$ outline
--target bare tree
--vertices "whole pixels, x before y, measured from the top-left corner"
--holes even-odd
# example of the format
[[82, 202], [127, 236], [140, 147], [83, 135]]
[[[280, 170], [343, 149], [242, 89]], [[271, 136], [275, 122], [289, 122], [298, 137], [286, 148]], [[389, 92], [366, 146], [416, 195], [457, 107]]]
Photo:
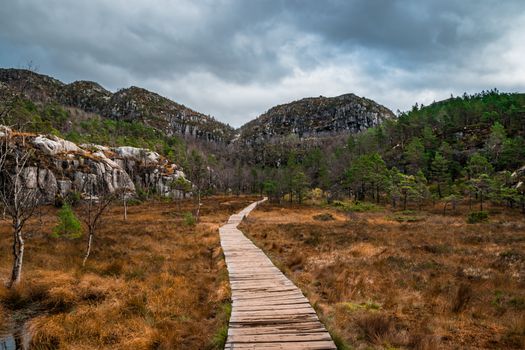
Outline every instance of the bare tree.
[[0, 199], [8, 216], [11, 218], [13, 233], [13, 242], [12, 246], [13, 260], [12, 272], [8, 285], [9, 289], [20, 282], [22, 270], [25, 244], [24, 240], [23, 229], [27, 221], [33, 214], [37, 206], [41, 203], [42, 197], [40, 191], [36, 186], [30, 187], [28, 181], [29, 174], [28, 161], [32, 154], [22, 147], [18, 147], [14, 142], [10, 142], [10, 137], [7, 132], [2, 139], [0, 159]]
[[209, 172], [209, 168], [207, 167], [206, 160], [202, 154], [196, 150], [192, 150], [188, 157], [187, 162], [187, 174], [192, 183], [193, 187], [193, 191], [196, 195], [197, 202], [196, 217], [198, 223], [200, 215], [201, 199], [202, 191], [207, 179], [207, 173]]
[[87, 188], [86, 197], [83, 202], [83, 213], [82, 218], [88, 229], [88, 234], [87, 245], [82, 265], [84, 267], [90, 255], [94, 238], [102, 217], [109, 207], [112, 202], [119, 197], [120, 191], [111, 192], [100, 189], [95, 191], [97, 185], [92, 177], [89, 177], [85, 184]]
[[[169, 186], [173, 193], [173, 196], [176, 197], [177, 201], [178, 208], [180, 211], [181, 205], [181, 200], [185, 198], [187, 192], [191, 191], [192, 185], [191, 187], [191, 183], [182, 176], [179, 176], [174, 180], [170, 182]], [[179, 192], [180, 193], [175, 193], [175, 191]], [[182, 193], [182, 195], [179, 194]]]
[[134, 192], [133, 191], [131, 188], [124, 188], [118, 192], [120, 193], [123, 202], [124, 210], [123, 217], [124, 221], [127, 221], [128, 207], [128, 201]]

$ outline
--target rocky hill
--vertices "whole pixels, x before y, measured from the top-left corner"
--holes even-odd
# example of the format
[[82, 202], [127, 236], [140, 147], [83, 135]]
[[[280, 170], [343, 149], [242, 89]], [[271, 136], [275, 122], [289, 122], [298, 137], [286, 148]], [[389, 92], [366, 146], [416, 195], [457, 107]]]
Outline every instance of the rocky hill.
[[90, 144], [79, 145], [52, 135], [45, 135], [15, 132], [6, 127], [0, 127], [0, 141], [7, 142], [13, 147], [22, 149], [31, 155], [24, 173], [24, 180], [27, 188], [38, 188], [49, 203], [59, 198], [65, 198], [70, 192], [99, 194], [124, 190], [129, 193], [134, 193], [138, 190], [153, 192], [163, 196], [182, 197], [186, 194], [172, 188], [171, 183], [180, 177], [186, 177], [180, 167], [157, 153], [147, 149], [123, 146], [110, 148], [105, 146]]
[[359, 97], [353, 94], [347, 94], [336, 97], [327, 97], [307, 98], [274, 107], [256, 119], [241, 127], [237, 141], [243, 144], [261, 144], [271, 139], [294, 135], [301, 139], [321, 137], [345, 133], [355, 133], [377, 125], [386, 119], [396, 117], [391, 111], [371, 100]]
[[0, 69], [0, 81], [6, 87], [24, 93], [31, 101], [41, 103], [53, 103], [64, 106], [77, 108], [81, 110], [99, 115], [104, 118], [116, 120], [137, 121], [147, 126], [153, 127], [168, 136], [177, 135], [187, 136], [202, 140], [223, 143], [229, 142], [233, 135], [233, 128], [210, 117], [142, 88], [132, 87], [112, 93], [95, 82], [83, 81], [78, 81], [67, 85], [53, 78], [26, 70], [12, 69]]

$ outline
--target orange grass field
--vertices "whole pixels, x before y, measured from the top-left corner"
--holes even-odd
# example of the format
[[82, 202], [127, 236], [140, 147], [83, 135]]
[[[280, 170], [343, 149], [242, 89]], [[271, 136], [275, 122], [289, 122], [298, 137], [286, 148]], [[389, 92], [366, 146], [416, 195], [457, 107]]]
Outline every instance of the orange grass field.
[[[26, 251], [23, 273], [23, 283], [12, 292], [0, 286], [0, 324], [5, 332], [8, 327], [16, 326], [28, 319], [27, 326], [31, 335], [32, 349], [210, 349], [219, 348], [224, 340], [229, 314], [229, 292], [228, 277], [220, 247], [218, 228], [230, 216], [256, 199], [248, 197], [212, 197], [204, 200], [201, 212], [201, 222], [194, 227], [185, 224], [183, 213], [194, 209], [194, 203], [189, 200], [183, 201], [181, 210], [176, 203], [151, 201], [129, 207], [127, 222], [123, 218], [123, 208], [115, 205], [105, 217], [94, 241], [94, 250], [85, 268], [80, 268], [86, 237], [74, 240], [52, 238], [50, 234], [57, 221], [55, 208], [47, 207], [26, 225]], [[9, 221], [0, 221], [0, 279], [7, 279], [10, 272], [11, 256], [10, 244], [11, 240]]]
[[284, 207], [266, 203], [253, 212], [240, 227], [304, 292], [318, 312], [340, 349], [525, 349], [525, 216], [517, 212], [507, 212], [493, 207], [489, 222], [477, 224], [466, 224], [467, 207], [462, 207], [455, 216], [442, 216], [439, 207], [420, 212], [396, 212], [381, 208], [375, 212], [349, 213], [319, 206], [300, 206]]

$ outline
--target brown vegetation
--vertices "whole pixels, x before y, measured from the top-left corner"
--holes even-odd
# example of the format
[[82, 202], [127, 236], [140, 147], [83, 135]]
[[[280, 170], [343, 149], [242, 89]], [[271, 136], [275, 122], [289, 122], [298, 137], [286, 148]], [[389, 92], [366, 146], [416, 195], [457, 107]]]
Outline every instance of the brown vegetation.
[[[491, 207], [489, 221], [477, 224], [466, 224], [467, 207], [459, 207], [455, 216], [443, 216], [439, 206], [420, 212], [395, 212], [389, 209], [379, 209], [372, 212], [346, 212], [319, 206], [294, 206], [285, 208], [266, 203], [251, 214], [241, 227], [305, 293], [334, 337], [340, 348], [373, 349], [480, 349], [487, 348], [510, 349], [524, 348], [525, 341], [525, 217], [517, 211], [499, 211]], [[329, 213], [333, 220], [319, 220], [327, 218]]]
[[[85, 268], [81, 267], [85, 238], [74, 240], [52, 238], [50, 234], [56, 222], [56, 209], [48, 207], [28, 223], [27, 255], [23, 279], [20, 285], [11, 290], [0, 286], [0, 327], [10, 322], [8, 318], [18, 320], [31, 319], [28, 324], [32, 334], [32, 345], [39, 349], [205, 349], [220, 345], [228, 316], [229, 294], [227, 273], [220, 249], [218, 228], [229, 216], [249, 203], [253, 198], [217, 197], [203, 200], [200, 222], [194, 226], [185, 222], [184, 213], [194, 208], [193, 202], [184, 201], [179, 210], [176, 204], [167, 202], [149, 202], [129, 207], [127, 221], [123, 220], [123, 208], [116, 206], [109, 211], [100, 227], [92, 255]], [[5, 238], [0, 241], [0, 276], [8, 276], [10, 269], [9, 222], [1, 222], [0, 235]]]

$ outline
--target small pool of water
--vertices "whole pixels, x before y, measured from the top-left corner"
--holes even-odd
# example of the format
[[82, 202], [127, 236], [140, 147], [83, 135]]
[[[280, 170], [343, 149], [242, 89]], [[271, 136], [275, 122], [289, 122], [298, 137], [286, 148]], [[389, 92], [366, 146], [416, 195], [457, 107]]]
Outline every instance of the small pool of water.
[[31, 337], [28, 327], [28, 322], [18, 325], [14, 325], [9, 329], [3, 332], [0, 332], [0, 350], [29, 350], [29, 345]]

